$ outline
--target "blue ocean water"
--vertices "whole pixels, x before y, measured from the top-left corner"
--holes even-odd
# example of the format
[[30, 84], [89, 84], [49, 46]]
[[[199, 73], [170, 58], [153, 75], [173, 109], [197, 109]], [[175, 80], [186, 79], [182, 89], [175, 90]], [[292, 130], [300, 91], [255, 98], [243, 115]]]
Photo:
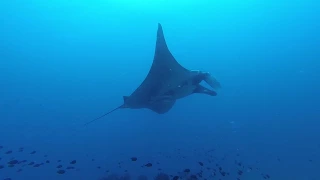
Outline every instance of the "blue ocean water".
[[[113, 173], [122, 176], [129, 174], [133, 180], [142, 174], [152, 179], [160, 172], [185, 179], [194, 174], [199, 179], [237, 179], [246, 180], [267, 179], [318, 180], [320, 163], [320, 94], [320, 49], [320, 2], [296, 0], [291, 1], [229, 0], [222, 1], [202, 0], [197, 1], [133, 0], [109, 0], [47, 1], [1, 0], [0, 5], [0, 165], [0, 179], [10, 178], [14, 180], [44, 179], [53, 180], [78, 179], [82, 180], [106, 178]], [[178, 100], [175, 105], [168, 113], [160, 115], [146, 109], [133, 110], [127, 109], [119, 110], [85, 128], [84, 123], [122, 104], [122, 96], [130, 95], [146, 76], [152, 63], [158, 22], [162, 24], [167, 43], [172, 53], [181, 65], [189, 69], [208, 71], [223, 85], [216, 97], [197, 94]], [[28, 160], [12, 167], [7, 163], [12, 160]], [[62, 174], [57, 173], [59, 164], [66, 172]], [[29, 162], [41, 165], [36, 168]], [[146, 163], [151, 163], [153, 167], [146, 167]], [[138, 161], [132, 161], [131, 157], [136, 157]], [[183, 171], [190, 168], [190, 174]], [[66, 170], [68, 166], [76, 168]], [[76, 164], [69, 163], [76, 159]]]

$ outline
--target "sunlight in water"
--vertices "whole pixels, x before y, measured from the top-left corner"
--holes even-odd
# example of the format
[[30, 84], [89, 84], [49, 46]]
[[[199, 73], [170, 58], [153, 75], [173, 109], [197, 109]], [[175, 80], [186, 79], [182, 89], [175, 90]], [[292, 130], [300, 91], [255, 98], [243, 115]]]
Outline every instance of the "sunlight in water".
[[122, 7], [134, 10], [153, 11], [167, 11], [176, 9], [178, 10], [182, 8], [189, 7], [190, 7], [191, 4], [195, 2], [196, 1], [192, 1], [174, 0], [176, 1], [168, 0], [114, 0], [114, 2], [113, 3]]
[[182, 3], [182, 1], [177, 0], [179, 1], [162, 0], [116, 0], [117, 3], [127, 6], [136, 7], [142, 7], [146, 8], [155, 7], [162, 7], [167, 5], [174, 4]]

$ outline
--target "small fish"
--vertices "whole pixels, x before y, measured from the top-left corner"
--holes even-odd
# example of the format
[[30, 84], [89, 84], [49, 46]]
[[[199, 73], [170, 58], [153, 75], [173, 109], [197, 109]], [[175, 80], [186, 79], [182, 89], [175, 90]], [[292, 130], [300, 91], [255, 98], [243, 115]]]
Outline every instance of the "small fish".
[[62, 168], [62, 165], [59, 165], [55, 168]]
[[32, 167], [40, 167], [42, 165], [40, 164], [36, 164]]
[[7, 163], [8, 164], [12, 164], [13, 165], [18, 163], [20, 161], [16, 160], [12, 160]]
[[281, 161], [279, 157], [277, 157], [277, 160], [280, 162]]
[[226, 174], [226, 172], [222, 171], [220, 171], [220, 174], [223, 176], [227, 175]]
[[172, 180], [178, 180], [179, 178], [179, 176], [174, 176]]
[[0, 165], [0, 169], [3, 169], [5, 167], [2, 165]]
[[265, 179], [269, 179], [271, 177], [267, 174], [263, 177], [265, 177]]
[[202, 162], [198, 162], [200, 166], [203, 166], [204, 164]]
[[74, 167], [70, 166], [65, 169], [76, 169]]
[[131, 160], [133, 161], [137, 161], [137, 157], [132, 157]]
[[149, 167], [152, 167], [152, 163], [148, 163], [143, 166]]
[[65, 170], [58, 170], [57, 173], [60, 174], [64, 174], [65, 172]]
[[33, 151], [29, 154], [35, 154], [36, 152], [37, 151]]
[[6, 154], [11, 154], [12, 152], [12, 150], [10, 150], [5, 153]]
[[184, 172], [189, 173], [190, 171], [190, 169], [185, 169]]
[[50, 163], [50, 161], [48, 160], [46, 160], [46, 163]]
[[72, 164], [76, 164], [76, 160], [73, 160], [69, 163]]
[[19, 161], [18, 164], [22, 163], [26, 163], [28, 161], [26, 160], [21, 160], [23, 161]]
[[31, 162], [27, 165], [33, 165], [34, 163], [35, 162]]

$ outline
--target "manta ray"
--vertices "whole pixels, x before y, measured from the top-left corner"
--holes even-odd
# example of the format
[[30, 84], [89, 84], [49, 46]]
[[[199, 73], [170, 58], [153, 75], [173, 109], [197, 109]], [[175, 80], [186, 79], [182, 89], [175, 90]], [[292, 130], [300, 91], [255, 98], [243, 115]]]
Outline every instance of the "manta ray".
[[162, 25], [158, 23], [157, 37], [153, 63], [146, 77], [137, 89], [129, 96], [123, 96], [123, 104], [101, 116], [85, 124], [86, 125], [103, 117], [117, 110], [126, 108], [135, 109], [147, 108], [159, 114], [163, 114], [169, 111], [173, 106], [177, 100], [196, 93], [205, 94], [212, 96], [216, 96], [218, 94], [213, 90], [211, 90], [201, 85], [200, 82], [204, 81], [214, 89], [218, 89], [221, 87], [219, 82], [207, 72], [203, 72], [195, 70], [188, 70], [178, 63], [168, 48], [164, 35]]

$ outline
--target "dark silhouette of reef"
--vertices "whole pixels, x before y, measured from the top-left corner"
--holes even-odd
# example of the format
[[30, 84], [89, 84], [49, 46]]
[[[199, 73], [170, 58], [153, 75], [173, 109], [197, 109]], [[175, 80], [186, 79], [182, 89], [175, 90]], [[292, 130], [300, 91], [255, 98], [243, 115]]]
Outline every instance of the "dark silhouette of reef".
[[[195, 175], [190, 175], [185, 177], [171, 176], [171, 177], [167, 174], [163, 173], [159, 173], [153, 178], [149, 180], [198, 180], [197, 176]], [[132, 177], [128, 174], [123, 175], [123, 176], [115, 174], [111, 174], [106, 177], [101, 178], [98, 180], [148, 180], [148, 177], [144, 175], [141, 175], [136, 178], [130, 178]]]
[[128, 174], [126, 174], [122, 176], [120, 176], [116, 174], [112, 174], [110, 175], [106, 176], [108, 177], [104, 177], [98, 180], [131, 180], [131, 176]]
[[[176, 149], [169, 156], [159, 151], [160, 159], [152, 161], [150, 160], [142, 161], [138, 156], [132, 156], [126, 160], [119, 160], [117, 166], [124, 173], [115, 174], [103, 165], [96, 163], [95, 158], [88, 157], [87, 161], [91, 160], [91, 164], [86, 164], [87, 166], [91, 165], [102, 171], [109, 174], [108, 175], [99, 179], [100, 180], [182, 180], [195, 180], [200, 179], [204, 180], [219, 179], [223, 180], [230, 179], [243, 180], [242, 178], [244, 174], [254, 171], [260, 174], [263, 179], [271, 179], [270, 175], [260, 171], [259, 162], [257, 159], [255, 164], [247, 164], [242, 158], [238, 151], [234, 154], [227, 153], [222, 157], [215, 157], [215, 149], [211, 149], [207, 150], [194, 148], [193, 151], [198, 153], [202, 153], [204, 157], [200, 157], [192, 162], [199, 167], [190, 168], [190, 164], [185, 164], [175, 168], [177, 170], [168, 174], [162, 171], [163, 167], [159, 161], [164, 158], [173, 162], [177, 159], [185, 159], [189, 157], [181, 153], [180, 149]], [[78, 168], [78, 162], [83, 163], [83, 161], [72, 158], [65, 160], [57, 158], [52, 158], [46, 154], [33, 150], [25, 150], [22, 146], [18, 149], [13, 149], [0, 145], [0, 174], [1, 174], [8, 169], [16, 171], [19, 175], [24, 176], [24, 172], [32, 168], [39, 169], [40, 172], [43, 166], [52, 166], [52, 173], [56, 173], [62, 176], [72, 171], [80, 172], [82, 170]], [[144, 168], [145, 171], [154, 170], [158, 170], [158, 174], [155, 174], [150, 177], [143, 175], [133, 177], [129, 174], [132, 170], [125, 168], [127, 164], [135, 165], [138, 168]], [[307, 163], [314, 163], [313, 159], [308, 158]], [[275, 161], [280, 162], [280, 156], [277, 156]], [[229, 159], [226, 164], [225, 159], [228, 156]], [[5, 177], [6, 180], [12, 179], [10, 177]], [[21, 155], [26, 155], [22, 159]], [[174, 156], [175, 160], [171, 160]], [[19, 156], [14, 156], [19, 153]], [[195, 156], [189, 156], [193, 158]]]
[[153, 179], [158, 180], [170, 180], [170, 179], [169, 175], [168, 175], [164, 173], [160, 173]]

